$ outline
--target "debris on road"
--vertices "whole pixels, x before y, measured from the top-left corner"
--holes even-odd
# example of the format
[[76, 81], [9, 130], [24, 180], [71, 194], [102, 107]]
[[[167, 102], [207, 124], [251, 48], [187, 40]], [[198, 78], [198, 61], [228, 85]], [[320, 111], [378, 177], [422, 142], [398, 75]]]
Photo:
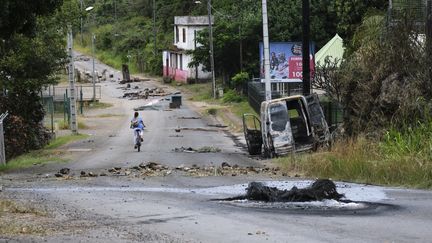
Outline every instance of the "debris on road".
[[203, 119], [200, 117], [194, 117], [196, 116], [189, 117], [181, 116], [183, 117], [178, 117], [178, 119]]
[[191, 147], [186, 148], [184, 147], [176, 148], [172, 150], [175, 152], [182, 152], [195, 153], [193, 152], [202, 153], [214, 153], [221, 152], [221, 149], [219, 148], [209, 146], [205, 146], [197, 149], [195, 149]]
[[228, 126], [227, 125], [217, 124], [208, 124], [206, 125], [210, 127], [223, 128], [227, 128]]
[[198, 131], [211, 132], [215, 132], [224, 131], [224, 129], [214, 129], [201, 127], [195, 128], [191, 128], [186, 127], [182, 128], [179, 129], [183, 130]]
[[335, 183], [328, 179], [319, 179], [314, 182], [307, 188], [299, 189], [295, 186], [290, 190], [280, 190], [275, 187], [264, 186], [264, 184], [259, 182], [251, 182], [246, 189], [246, 195], [241, 196], [229, 199], [230, 200], [244, 200], [244, 199], [256, 201], [273, 202], [298, 202], [321, 201], [327, 199], [340, 200], [344, 195], [337, 192]]
[[184, 147], [179, 147], [181, 148], [176, 148], [172, 150], [175, 152], [186, 152], [190, 153], [197, 152], [191, 147], [186, 148]]
[[70, 170], [69, 168], [64, 168], [60, 169], [59, 173], [63, 175], [65, 175], [69, 174]]
[[[191, 165], [192, 166], [181, 165], [174, 167], [163, 165], [157, 162], [152, 161], [150, 162], [143, 162], [137, 165], [126, 168], [118, 167], [114, 167], [99, 173], [81, 171], [77, 176], [73, 174], [69, 175], [64, 175], [59, 172], [53, 175], [64, 179], [74, 179], [103, 176], [125, 176], [137, 178], [170, 176], [175, 173], [185, 173], [185, 176], [201, 177], [214, 176], [229, 176], [252, 175], [260, 174], [270, 176], [286, 176], [286, 173], [282, 173], [278, 167], [274, 168], [264, 167], [254, 167], [250, 166], [246, 167], [242, 167], [236, 164], [230, 164], [227, 162], [222, 162], [220, 166], [211, 165], [207, 166], [199, 166], [195, 164]], [[189, 148], [182, 148], [187, 151], [196, 152], [196, 150]], [[210, 147], [203, 147], [203, 150], [214, 149]]]
[[128, 79], [124, 79], [120, 81], [119, 80], [119, 84], [123, 84], [135, 82], [142, 82], [149, 81], [151, 80], [147, 78], [143, 78], [133, 77], [132, 79], [126, 80]]

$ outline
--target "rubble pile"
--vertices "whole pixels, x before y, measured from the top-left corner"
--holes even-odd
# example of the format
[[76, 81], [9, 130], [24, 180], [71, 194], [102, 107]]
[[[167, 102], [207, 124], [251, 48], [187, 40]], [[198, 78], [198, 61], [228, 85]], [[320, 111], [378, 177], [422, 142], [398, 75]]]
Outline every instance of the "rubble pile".
[[167, 176], [177, 172], [187, 176], [199, 177], [214, 176], [227, 176], [250, 175], [255, 175], [260, 174], [270, 176], [288, 176], [284, 173], [282, 173], [278, 167], [274, 168], [264, 167], [242, 167], [236, 164], [232, 165], [224, 161], [220, 166], [211, 165], [207, 166], [199, 166], [195, 164], [191, 166], [179, 165], [181, 166], [171, 167], [155, 162], [150, 162], [144, 163], [138, 164], [140, 165], [125, 168], [119, 167], [113, 167], [100, 173], [81, 171], [78, 176], [70, 172], [70, 169], [65, 168], [54, 175], [64, 179], [73, 179], [103, 176], [126, 176], [138, 178]]
[[[136, 86], [132, 87], [129, 83], [124, 88], [120, 88], [126, 91], [129, 91], [131, 92], [126, 92], [123, 94], [123, 98], [127, 98], [131, 100], [138, 99], [148, 99], [149, 96], [153, 97], [160, 96], [160, 97], [169, 95], [171, 95], [164, 90], [165, 89], [159, 88], [146, 88], [143, 90], [136, 91], [140, 88], [138, 87], [140, 86]], [[135, 90], [135, 91], [131, 91], [129, 90]]]

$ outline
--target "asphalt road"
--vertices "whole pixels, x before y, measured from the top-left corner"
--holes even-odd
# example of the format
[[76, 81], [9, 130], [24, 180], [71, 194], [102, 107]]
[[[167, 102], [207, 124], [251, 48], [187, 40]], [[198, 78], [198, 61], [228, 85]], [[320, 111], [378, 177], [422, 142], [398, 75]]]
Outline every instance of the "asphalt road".
[[[68, 167], [78, 176], [80, 171], [99, 173], [113, 167], [130, 168], [144, 162], [153, 161], [171, 168], [179, 166], [219, 166], [223, 162], [242, 167], [251, 166], [261, 167], [270, 162], [248, 157], [243, 149], [237, 146], [228, 132], [223, 129], [210, 126], [215, 121], [209, 118], [183, 119], [200, 116], [185, 101], [181, 109], [169, 109], [167, 97], [156, 97], [146, 100], [123, 100], [124, 86], [110, 80], [101, 83], [103, 92], [102, 101], [114, 104], [111, 108], [91, 112], [83, 118], [90, 128], [81, 132], [92, 135], [85, 141], [76, 142], [66, 147], [72, 154], [72, 160], [66, 164], [58, 165], [36, 166], [26, 172], [2, 174], [0, 182], [3, 187], [0, 198], [10, 198], [28, 202], [46, 208], [54, 215], [57, 223], [67, 226], [47, 235], [36, 235], [0, 236], [0, 241], [73, 242], [430, 242], [432, 237], [432, 193], [428, 191], [380, 187], [337, 182], [338, 191], [345, 193], [346, 198], [355, 202], [343, 204], [332, 202], [305, 204], [262, 204], [243, 201], [227, 202], [216, 199], [231, 197], [242, 193], [248, 182], [262, 181], [274, 186], [289, 188], [294, 185], [304, 187], [311, 182], [282, 176], [257, 173], [237, 175], [195, 177], [174, 169], [160, 176], [136, 176], [120, 174], [96, 177], [75, 177], [67, 179], [57, 179], [52, 175], [62, 167]], [[153, 109], [140, 111], [147, 126], [144, 135], [143, 151], [139, 153], [133, 149], [132, 133], [128, 126], [134, 108], [150, 104]], [[195, 148], [211, 146], [222, 150], [215, 153], [196, 153], [174, 152], [173, 148], [183, 147]], [[152, 81], [132, 83], [132, 89], [138, 85], [138, 90], [164, 86]], [[80, 61], [75, 65], [79, 68], [89, 68], [90, 62]], [[176, 133], [175, 128], [188, 128]], [[176, 91], [169, 87], [163, 87], [170, 92]]]

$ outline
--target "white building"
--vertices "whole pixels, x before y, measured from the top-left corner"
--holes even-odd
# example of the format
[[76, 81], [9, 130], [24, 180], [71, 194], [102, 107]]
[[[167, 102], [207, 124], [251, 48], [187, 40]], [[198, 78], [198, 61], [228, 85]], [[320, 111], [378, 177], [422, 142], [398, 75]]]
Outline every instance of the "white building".
[[189, 50], [194, 50], [200, 44], [195, 41], [198, 32], [208, 27], [208, 16], [174, 16], [174, 38], [173, 45], [170, 49], [163, 52], [163, 77], [170, 77], [175, 80], [186, 83], [190, 81], [211, 79], [211, 73], [202, 71], [202, 65], [189, 68], [188, 66], [192, 59], [191, 55], [185, 54]]

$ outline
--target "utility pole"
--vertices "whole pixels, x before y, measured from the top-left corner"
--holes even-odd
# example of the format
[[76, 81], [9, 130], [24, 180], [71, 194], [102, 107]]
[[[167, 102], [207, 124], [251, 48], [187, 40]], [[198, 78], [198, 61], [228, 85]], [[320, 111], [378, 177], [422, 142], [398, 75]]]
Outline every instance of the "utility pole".
[[432, 69], [431, 64], [432, 46], [432, 0], [427, 0], [427, 9], [426, 14], [427, 18], [426, 23], [426, 31], [425, 29], [426, 37], [426, 52], [428, 62], [429, 60], [428, 70], [429, 81], [431, 84], [432, 80]]
[[211, 14], [212, 16], [211, 9], [211, 0], [208, 0], [207, 3], [208, 16], [209, 26], [209, 35], [210, 55], [211, 72], [212, 78], [212, 94], [214, 99], [216, 99], [216, 89], [215, 78], [214, 61], [214, 57], [213, 38], [212, 19]]
[[302, 68], [303, 76], [302, 74], [303, 80], [303, 95], [307, 96], [308, 95], [310, 94], [310, 21], [310, 7], [309, 0], [302, 0], [303, 2], [302, 6], [303, 18], [302, 29], [303, 27], [302, 42]]
[[97, 101], [96, 100], [96, 87], [95, 82], [96, 84], [95, 69], [95, 34], [92, 34], [92, 75], [93, 93], [93, 102]]
[[83, 12], [83, 0], [80, 0], [80, 32], [81, 46], [83, 46], [83, 20], [82, 16]]
[[69, 60], [68, 69], [68, 75], [70, 94], [70, 117], [71, 115], [70, 124], [70, 128], [72, 132], [72, 134], [76, 134], [78, 133], [77, 128], [76, 107], [75, 83], [74, 76], [74, 72], [73, 47], [73, 42], [72, 27], [70, 24], [68, 27], [68, 36], [67, 40], [68, 56]]
[[114, 8], [115, 22], [117, 22], [117, 7], [116, 0], [114, 0]]
[[156, 22], [156, 2], [157, 1], [153, 0], [153, 29], [154, 45], [154, 56], [158, 55], [157, 54], [157, 39]]
[[264, 59], [265, 79], [265, 95], [266, 101], [270, 100], [272, 99], [271, 94], [270, 72], [269, 43], [268, 25], [267, 8], [267, 2], [266, 0], [262, 0], [262, 7], [263, 27], [263, 34], [264, 54]]

